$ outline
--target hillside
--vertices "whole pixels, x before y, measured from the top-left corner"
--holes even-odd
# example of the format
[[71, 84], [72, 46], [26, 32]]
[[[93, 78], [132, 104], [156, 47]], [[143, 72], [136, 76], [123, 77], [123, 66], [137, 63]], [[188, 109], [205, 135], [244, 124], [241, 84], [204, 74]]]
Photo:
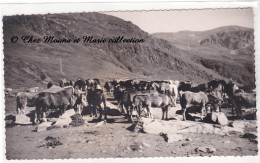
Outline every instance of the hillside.
[[[211, 70], [191, 60], [187, 56], [187, 52], [178, 48], [164, 40], [155, 38], [151, 36], [132, 23], [115, 17], [97, 13], [75, 13], [71, 14], [55, 14], [22, 16], [12, 16], [4, 17], [4, 27], [5, 83], [6, 87], [15, 87], [40, 86], [44, 85], [49, 81], [57, 82], [61, 78], [75, 79], [80, 78], [86, 79], [89, 78], [99, 78], [103, 80], [126, 77], [133, 78], [138, 78], [147, 80], [156, 79], [167, 79], [190, 80], [199, 83], [207, 81], [213, 78], [224, 78]], [[126, 38], [142, 38], [146, 42], [138, 44], [126, 44], [122, 43], [114, 44], [109, 43], [93, 44], [57, 44], [35, 43], [24, 43], [20, 41], [14, 44], [10, 42], [12, 36], [19, 36], [30, 35], [36, 38], [53, 35], [62, 38], [73, 38], [85, 36], [104, 37], [110, 37], [123, 36]]]
[[177, 47], [187, 52], [193, 61], [200, 63], [205, 67], [213, 70], [219, 74], [227, 78], [231, 78], [237, 82], [241, 84], [248, 85], [255, 85], [254, 55], [254, 31], [253, 29], [236, 26], [226, 26], [210, 30], [198, 32], [199, 31], [182, 31], [174, 33], [157, 33], [153, 34], [154, 37], [167, 40]]

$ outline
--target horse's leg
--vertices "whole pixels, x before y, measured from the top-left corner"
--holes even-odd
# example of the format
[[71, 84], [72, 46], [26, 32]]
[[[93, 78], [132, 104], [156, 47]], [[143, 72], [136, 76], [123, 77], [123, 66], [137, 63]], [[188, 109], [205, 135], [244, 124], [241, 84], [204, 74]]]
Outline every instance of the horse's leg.
[[35, 112], [33, 121], [36, 125], [38, 121], [38, 115], [36, 111]]
[[47, 122], [47, 119], [46, 112], [43, 112], [43, 122]]
[[26, 102], [22, 104], [21, 109], [20, 111], [22, 111], [19, 113], [24, 114], [25, 114], [25, 109], [27, 105], [27, 102]]
[[162, 113], [162, 120], [164, 120], [165, 111], [166, 111], [164, 106], [161, 107]]
[[204, 119], [202, 118], [206, 115], [206, 111], [205, 106], [203, 103], [201, 106], [201, 119]]
[[166, 106], [166, 120], [168, 120], [168, 114], [169, 106]]
[[36, 106], [35, 115], [34, 119], [34, 123], [37, 124], [39, 122], [40, 112], [40, 107], [38, 106]]
[[131, 122], [133, 122], [132, 117], [132, 110], [131, 106], [127, 105], [126, 106], [127, 113], [128, 117], [128, 121]]
[[79, 107], [78, 111], [79, 109], [79, 114], [81, 115], [83, 109], [83, 105], [82, 104], [78, 104], [78, 109]]
[[90, 104], [88, 105], [90, 112], [90, 117], [94, 116], [94, 109], [92, 104]]
[[[242, 119], [242, 115], [241, 106], [239, 106], [234, 102], [233, 101], [233, 105], [232, 110], [234, 108], [235, 111], [237, 116], [238, 118]], [[233, 114], [233, 119], [236, 119], [234, 117], [234, 113]], [[233, 112], [234, 112], [234, 111], [231, 111]]]
[[232, 103], [232, 109], [231, 107], [232, 111], [231, 109], [233, 120], [234, 121], [235, 120], [235, 116], [234, 113], [235, 115], [234, 110], [234, 105]]
[[237, 114], [240, 119], [244, 119], [242, 113], [241, 106], [236, 105], [238, 106], [236, 107], [237, 109], [236, 110]]
[[141, 116], [141, 112], [142, 106], [140, 103], [138, 106], [137, 104], [137, 109], [139, 117]]
[[129, 106], [130, 110], [130, 117], [132, 121], [133, 113], [134, 109], [132, 105]]
[[221, 112], [221, 103], [218, 103], [217, 107], [218, 105], [218, 112]]
[[[93, 105], [93, 112], [96, 118], [97, 116], [98, 118], [97, 112], [98, 110], [96, 105]], [[100, 112], [99, 114], [101, 114]]]
[[17, 108], [17, 114], [21, 114], [21, 109], [19, 108]]
[[127, 117], [130, 122], [130, 116], [129, 118], [130, 114], [129, 107], [128, 105], [123, 105], [125, 108], [126, 109], [126, 113], [125, 117], [126, 119]]
[[77, 109], [77, 113], [80, 114], [81, 110], [80, 111], [81, 107], [80, 109], [80, 104], [78, 104], [76, 105]]
[[148, 118], [152, 118], [150, 110], [150, 106], [145, 107], [147, 108], [147, 110]]
[[121, 104], [122, 112], [120, 112], [126, 114], [127, 113], [127, 109], [123, 103], [122, 101]]
[[118, 103], [120, 110], [121, 114], [124, 114], [125, 112], [123, 107], [124, 107], [122, 103], [122, 102], [119, 101]]
[[[107, 107], [104, 106], [103, 112], [104, 114], [104, 119], [107, 120]], [[98, 106], [101, 108], [101, 105]]]
[[63, 105], [61, 111], [61, 115], [63, 115], [64, 114], [66, 110], [68, 105]]
[[20, 114], [21, 112], [21, 107], [18, 103], [17, 101], [17, 107], [16, 108], [17, 114]]
[[127, 120], [129, 113], [129, 111], [127, 105], [126, 105], [122, 103], [121, 105], [122, 111], [121, 113], [123, 114], [124, 112], [124, 115]]
[[186, 121], [186, 108], [182, 108], [183, 112], [182, 114], [183, 116], [183, 121]]
[[135, 110], [137, 114], [136, 115], [138, 121], [140, 117], [140, 110], [139, 105], [138, 105], [134, 107]]
[[37, 120], [36, 124], [38, 122], [39, 123], [43, 122], [42, 121], [44, 111], [45, 113], [44, 106], [39, 106], [37, 107], [36, 108], [36, 115], [37, 117], [36, 122]]
[[90, 103], [89, 105], [89, 101], [88, 104], [87, 108], [88, 108], [90, 113], [89, 114], [90, 117], [94, 116], [93, 115], [92, 109]]
[[102, 113], [103, 115], [102, 109], [100, 105], [93, 105], [93, 107], [96, 111], [99, 110], [99, 115], [98, 120], [101, 120], [102, 118]]
[[118, 99], [117, 101], [117, 107], [120, 111], [121, 115], [122, 113], [122, 108], [121, 103]]

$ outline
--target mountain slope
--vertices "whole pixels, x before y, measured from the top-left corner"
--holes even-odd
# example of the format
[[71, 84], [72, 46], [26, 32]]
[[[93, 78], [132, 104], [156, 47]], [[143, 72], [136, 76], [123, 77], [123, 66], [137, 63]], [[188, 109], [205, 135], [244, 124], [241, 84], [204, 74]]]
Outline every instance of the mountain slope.
[[[167, 41], [153, 37], [130, 22], [108, 15], [97, 13], [75, 13], [71, 14], [60, 14], [8, 16], [3, 18], [5, 67], [5, 87], [45, 86], [48, 81], [52, 81], [56, 82], [61, 78], [75, 79], [80, 78], [86, 79], [89, 78], [99, 78], [103, 80], [127, 77], [147, 80], [156, 79], [167, 79], [190, 80], [199, 83], [205, 82], [211, 79], [216, 78], [224, 79], [223, 77], [199, 63], [195, 62], [188, 57], [188, 52], [176, 47]], [[45, 36], [53, 36], [60, 38], [72, 39], [85, 36], [92, 36], [95, 38], [109, 37], [110, 38], [121, 36], [128, 38], [134, 38], [145, 39], [144, 43], [135, 44], [125, 43], [89, 43], [85, 44], [81, 43], [23, 43], [20, 36], [32, 36], [35, 38], [42, 38]], [[18, 43], [11, 43], [12, 36], [19, 36]]]
[[254, 33], [253, 29], [236, 26], [226, 26], [210, 30], [198, 32], [199, 31], [183, 31], [175, 33], [157, 33], [152, 35], [158, 38], [167, 40], [177, 47], [186, 51], [190, 54], [191, 59], [198, 63], [200, 63], [205, 67], [213, 70], [219, 74], [227, 78], [231, 78], [237, 82], [241, 84], [255, 86], [254, 54]]

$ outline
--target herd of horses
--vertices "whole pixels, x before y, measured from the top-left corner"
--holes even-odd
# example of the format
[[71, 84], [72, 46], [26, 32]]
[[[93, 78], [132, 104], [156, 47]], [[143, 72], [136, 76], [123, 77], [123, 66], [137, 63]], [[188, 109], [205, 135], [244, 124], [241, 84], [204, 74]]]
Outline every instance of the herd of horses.
[[[84, 108], [90, 108], [90, 116], [99, 116], [98, 119], [101, 120], [104, 114], [104, 119], [107, 119], [107, 115], [106, 96], [109, 95], [114, 97], [118, 104], [121, 113], [125, 114], [129, 121], [132, 122], [133, 115], [140, 117], [142, 112], [145, 112], [147, 117], [152, 117], [151, 110], [154, 107], [159, 107], [162, 111], [162, 119], [168, 119], [168, 111], [170, 107], [176, 107], [179, 102], [182, 109], [183, 120], [185, 120], [190, 107], [197, 106], [201, 114], [201, 119], [209, 113], [214, 111], [219, 112], [224, 102], [228, 102], [236, 111], [236, 113], [239, 118], [243, 118], [242, 112], [242, 108], [256, 108], [256, 94], [254, 89], [243, 90], [242, 88], [238, 88], [232, 81], [227, 82], [223, 80], [213, 80], [206, 83], [195, 86], [193, 86], [191, 82], [181, 82], [172, 80], [150, 81], [144, 81], [128, 79], [126, 80], [116, 80], [106, 81], [102, 87], [99, 79], [86, 79], [88, 80], [79, 79], [75, 82], [64, 79], [59, 81], [59, 86], [55, 86], [52, 82], [48, 83], [46, 90], [38, 92], [19, 92], [17, 95], [17, 112], [20, 113], [28, 106], [32, 107], [36, 107], [35, 120], [36, 123], [42, 122], [46, 116], [46, 113], [50, 110], [57, 110], [62, 114], [67, 108], [74, 108], [80, 115]], [[55, 88], [55, 91], [51, 91]]]

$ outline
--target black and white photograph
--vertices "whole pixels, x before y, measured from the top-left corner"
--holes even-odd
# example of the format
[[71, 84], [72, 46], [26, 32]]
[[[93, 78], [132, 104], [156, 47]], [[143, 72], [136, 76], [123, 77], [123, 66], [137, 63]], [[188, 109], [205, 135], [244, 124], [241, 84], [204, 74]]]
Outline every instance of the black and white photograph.
[[258, 156], [257, 116], [256, 99], [254, 14], [253, 8], [182, 9], [141, 11], [112, 11], [6, 15], [2, 17], [3, 29], [4, 85], [4, 104], [5, 156], [7, 160], [115, 158], [181, 157], [228, 156]]

